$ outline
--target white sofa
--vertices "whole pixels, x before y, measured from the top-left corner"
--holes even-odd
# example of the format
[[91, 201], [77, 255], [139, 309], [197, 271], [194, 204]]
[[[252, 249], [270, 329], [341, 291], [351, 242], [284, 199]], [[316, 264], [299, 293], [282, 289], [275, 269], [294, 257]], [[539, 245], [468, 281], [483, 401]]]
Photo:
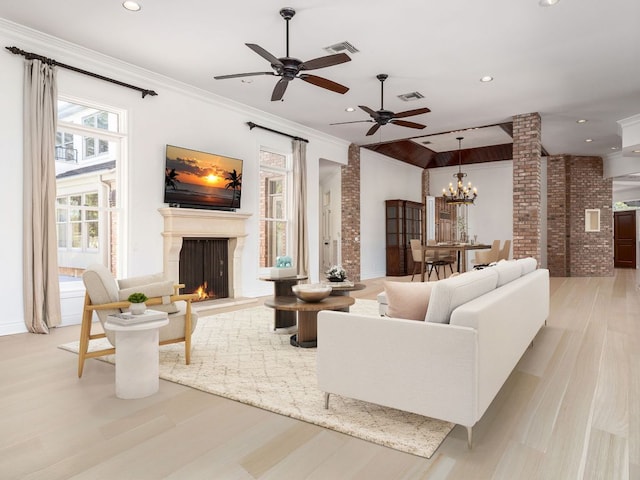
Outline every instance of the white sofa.
[[467, 428], [469, 448], [472, 443], [472, 428], [482, 416], [549, 315], [549, 275], [547, 269], [537, 269], [535, 259], [521, 259], [433, 283], [425, 322], [388, 317], [329, 311], [321, 311], [318, 315], [317, 375], [319, 388], [325, 393], [325, 408], [329, 408], [329, 394], [336, 394], [463, 425]]

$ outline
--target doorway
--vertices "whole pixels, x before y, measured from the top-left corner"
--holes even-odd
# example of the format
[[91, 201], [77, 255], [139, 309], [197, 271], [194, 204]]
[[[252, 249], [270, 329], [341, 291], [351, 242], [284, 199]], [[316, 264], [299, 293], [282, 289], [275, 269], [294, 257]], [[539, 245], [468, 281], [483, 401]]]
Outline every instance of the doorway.
[[614, 268], [636, 268], [636, 210], [628, 210], [626, 211], [614, 212]]

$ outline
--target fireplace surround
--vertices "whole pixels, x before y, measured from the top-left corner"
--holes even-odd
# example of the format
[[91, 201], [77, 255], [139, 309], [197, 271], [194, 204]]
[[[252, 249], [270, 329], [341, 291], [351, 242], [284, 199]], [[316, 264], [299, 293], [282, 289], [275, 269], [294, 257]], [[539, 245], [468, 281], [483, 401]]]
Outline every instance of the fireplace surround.
[[176, 282], [180, 282], [179, 271], [180, 253], [184, 238], [223, 238], [228, 239], [228, 250], [229, 298], [237, 298], [242, 297], [242, 252], [247, 234], [246, 229], [246, 220], [252, 215], [243, 213], [211, 210], [166, 207], [158, 209], [164, 219], [163, 240], [163, 270], [166, 276]]

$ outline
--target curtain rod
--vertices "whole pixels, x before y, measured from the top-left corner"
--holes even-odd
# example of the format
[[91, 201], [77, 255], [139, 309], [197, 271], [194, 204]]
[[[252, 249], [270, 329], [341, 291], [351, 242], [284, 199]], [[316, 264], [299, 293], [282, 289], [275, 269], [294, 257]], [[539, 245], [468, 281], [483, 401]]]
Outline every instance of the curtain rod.
[[247, 122], [247, 124], [251, 130], [254, 128], [259, 128], [265, 130], [291, 138], [295, 140], [304, 141], [302, 142], [309, 143], [309, 140], [296, 136], [295, 136], [282, 132], [266, 127], [259, 125], [256, 124], [252, 122]]
[[91, 72], [58, 62], [55, 60], [33, 53], [22, 50], [14, 46], [10, 47], [4, 47], [13, 54], [25, 56], [24, 57], [28, 60], [36, 59], [50, 65], [58, 66], [62, 68], [70, 70], [102, 80], [138, 91], [142, 92], [142, 98], [144, 98], [148, 95], [154, 96], [158, 95], [155, 91], [141, 88], [113, 79]]

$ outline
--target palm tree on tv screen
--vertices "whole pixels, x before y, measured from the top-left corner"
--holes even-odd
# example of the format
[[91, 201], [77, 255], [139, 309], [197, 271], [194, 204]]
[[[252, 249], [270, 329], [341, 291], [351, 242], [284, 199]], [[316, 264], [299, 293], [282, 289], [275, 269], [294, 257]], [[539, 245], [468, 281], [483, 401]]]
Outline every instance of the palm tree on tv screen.
[[227, 183], [225, 186], [226, 189], [233, 189], [233, 194], [231, 204], [233, 207], [238, 191], [240, 190], [242, 182], [242, 174], [238, 174], [235, 169], [231, 172], [227, 173], [226, 179]]
[[180, 183], [181, 182], [177, 178], [179, 174], [175, 171], [175, 168], [169, 170], [168, 167], [165, 171], [165, 187], [167, 188], [169, 187], [173, 189], [173, 190], [177, 190], [177, 186], [176, 183]]

